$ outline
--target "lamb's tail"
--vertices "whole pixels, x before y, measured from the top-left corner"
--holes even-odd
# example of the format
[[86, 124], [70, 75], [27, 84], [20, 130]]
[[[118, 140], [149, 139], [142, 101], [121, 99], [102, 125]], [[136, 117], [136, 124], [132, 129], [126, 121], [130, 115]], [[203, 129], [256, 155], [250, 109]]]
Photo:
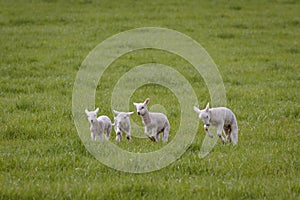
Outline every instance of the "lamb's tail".
[[170, 129], [170, 124], [168, 120], [165, 124], [164, 130], [163, 133], [163, 141], [164, 143], [168, 142], [168, 137]]
[[236, 145], [238, 142], [238, 130], [237, 126], [233, 126], [235, 127], [232, 127], [231, 134], [231, 140], [234, 145]]

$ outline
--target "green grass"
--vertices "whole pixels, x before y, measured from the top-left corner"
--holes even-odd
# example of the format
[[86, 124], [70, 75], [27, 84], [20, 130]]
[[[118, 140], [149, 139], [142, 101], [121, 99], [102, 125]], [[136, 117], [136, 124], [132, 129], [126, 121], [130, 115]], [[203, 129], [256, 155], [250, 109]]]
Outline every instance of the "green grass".
[[[158, 1], [95, 1], [91, 0], [69, 1], [50, 1], [46, 0], [20, 1], [10, 1], [0, 0], [0, 158], [0, 199], [300, 199], [300, 150], [299, 146], [300, 126], [300, 65], [300, 34], [299, 1], [293, 0], [261, 1]], [[134, 28], [151, 27], [165, 27], [179, 31], [195, 39], [206, 49], [217, 65], [224, 82], [227, 98], [227, 104], [237, 115], [240, 131], [238, 146], [217, 144], [207, 157], [202, 160], [198, 156], [205, 135], [201, 125], [194, 141], [181, 158], [164, 169], [147, 174], [133, 174], [121, 172], [107, 167], [95, 159], [86, 149], [75, 129], [72, 113], [72, 92], [76, 75], [83, 60], [94, 47], [107, 38], [122, 31]], [[110, 102], [111, 90], [120, 76], [135, 66], [148, 62], [161, 63], [175, 68], [190, 81], [199, 99], [199, 104], [202, 108], [210, 99], [204, 82], [201, 76], [197, 75], [186, 61], [169, 53], [153, 50], [143, 50], [125, 55], [112, 64], [105, 73], [105, 78], [97, 85], [96, 106], [100, 107], [101, 113], [112, 117], [111, 108], [106, 106]], [[178, 126], [179, 105], [173, 94], [165, 88], [154, 85], [147, 85], [138, 89], [130, 98], [130, 102], [141, 101], [147, 96], [151, 96], [151, 103], [164, 105], [168, 112], [172, 127], [171, 140]], [[123, 142], [118, 145], [125, 150], [145, 152], [161, 148], [163, 144], [154, 144], [147, 140], [137, 139], [131, 143]], [[135, 113], [131, 120], [141, 124], [139, 117]]]

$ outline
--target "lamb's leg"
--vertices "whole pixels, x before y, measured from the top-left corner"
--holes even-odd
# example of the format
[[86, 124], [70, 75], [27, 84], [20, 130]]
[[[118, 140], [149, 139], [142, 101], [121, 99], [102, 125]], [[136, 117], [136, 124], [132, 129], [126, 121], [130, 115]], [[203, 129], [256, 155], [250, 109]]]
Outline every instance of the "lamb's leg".
[[229, 126], [224, 126], [224, 133], [226, 137], [226, 140], [230, 142], [231, 142], [231, 127]]
[[112, 127], [110, 124], [106, 131], [107, 135], [106, 133], [106, 140], [109, 140], [112, 129]]
[[231, 140], [234, 145], [236, 145], [238, 141], [238, 129], [237, 125], [232, 125], [231, 128]]
[[147, 133], [149, 132], [147, 126], [145, 126], [145, 134], [151, 141], [155, 141], [155, 139], [150, 135]]
[[223, 128], [224, 124], [222, 124], [218, 126], [217, 134], [223, 143], [225, 143], [226, 142], [224, 137], [222, 135]]
[[92, 131], [91, 133], [91, 137], [92, 141], [95, 141], [96, 140], [95, 135]]
[[213, 138], [213, 136], [210, 132], [209, 130], [209, 126], [205, 125], [204, 124], [204, 128], [207, 134], [210, 138]]
[[156, 136], [156, 141], [160, 141], [160, 133], [157, 133]]
[[155, 142], [157, 142], [157, 136], [158, 134], [156, 129], [154, 127], [152, 130], [152, 135], [150, 139]]
[[116, 142], [120, 142], [122, 140], [122, 136], [121, 131], [117, 131], [116, 136]]
[[132, 141], [131, 140], [130, 130], [126, 131], [125, 130], [126, 137], [128, 141]]
[[168, 137], [170, 129], [170, 125], [168, 123], [164, 129], [163, 134], [163, 141], [164, 143], [168, 142]]

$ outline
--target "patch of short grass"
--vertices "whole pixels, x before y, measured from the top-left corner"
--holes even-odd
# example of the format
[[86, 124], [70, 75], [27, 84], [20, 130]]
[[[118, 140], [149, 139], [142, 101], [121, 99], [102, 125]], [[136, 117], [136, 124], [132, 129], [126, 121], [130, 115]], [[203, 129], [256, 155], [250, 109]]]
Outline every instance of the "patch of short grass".
[[[299, 180], [299, 116], [300, 104], [299, 81], [299, 2], [292, 0], [268, 1], [212, 1], [208, 2], [188, 1], [95, 1], [91, 0], [61, 1], [36, 0], [32, 1], [11, 1], [1, 0], [0, 5], [0, 145], [0, 199], [298, 199], [300, 191]], [[122, 31], [145, 26], [164, 27], [176, 30], [188, 35], [200, 43], [206, 49], [217, 65], [224, 82], [227, 98], [227, 105], [236, 113], [240, 130], [238, 146], [222, 145], [219, 141], [207, 157], [200, 159], [199, 155], [204, 137], [204, 132], [201, 125], [193, 142], [181, 158], [167, 167], [158, 171], [142, 174], [133, 174], [121, 172], [109, 168], [98, 161], [88, 152], [77, 134], [71, 113], [73, 84], [78, 70], [83, 60], [94, 47], [107, 38]], [[204, 107], [210, 98], [204, 81], [184, 59], [170, 53], [154, 50], [143, 50], [124, 55], [112, 64], [98, 84], [96, 94], [96, 106], [100, 107], [102, 113], [112, 117], [111, 108], [106, 106], [110, 103], [111, 90], [121, 75], [134, 67], [146, 63], [160, 63], [171, 66], [181, 73], [192, 85], [199, 100], [199, 106]], [[168, 112], [172, 128], [170, 137], [171, 141], [177, 128], [180, 106], [171, 91], [157, 85], [149, 84], [138, 89], [130, 98], [130, 102], [141, 101], [146, 97], [151, 97], [151, 103], [164, 105]], [[146, 139], [135, 139], [130, 143], [125, 141], [117, 145], [123, 149], [134, 152], [146, 152], [161, 148], [164, 144], [155, 144]], [[132, 120], [141, 125], [141, 118], [134, 113]], [[130, 103], [130, 110], [134, 109]]]

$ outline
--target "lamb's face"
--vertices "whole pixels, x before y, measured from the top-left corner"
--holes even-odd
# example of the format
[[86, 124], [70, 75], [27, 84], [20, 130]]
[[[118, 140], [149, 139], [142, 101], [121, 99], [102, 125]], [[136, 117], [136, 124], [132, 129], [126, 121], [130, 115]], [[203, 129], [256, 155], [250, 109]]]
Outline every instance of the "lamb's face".
[[115, 118], [114, 116], [114, 121], [116, 125], [117, 126], [121, 126], [119, 125], [123, 122], [126, 122], [129, 118], [129, 116], [125, 113], [122, 113], [118, 114]]
[[137, 114], [142, 116], [145, 115], [146, 112], [149, 112], [147, 110], [147, 106], [143, 103], [134, 103], [134, 104], [136, 108]]
[[210, 113], [206, 111], [201, 111], [199, 115], [199, 117], [206, 126], [209, 126], [210, 124]]
[[149, 105], [150, 99], [148, 98], [142, 103], [133, 103], [136, 108], [137, 112], [137, 114], [142, 116], [146, 114], [144, 113], [147, 113], [148, 112], [147, 107], [148, 103]]
[[124, 124], [128, 124], [126, 125], [130, 124], [130, 121], [129, 116], [134, 113], [132, 112], [120, 112], [113, 110], [114, 114], [115, 114], [114, 121], [115, 127], [123, 126], [127, 126]]
[[210, 126], [210, 112], [209, 103], [208, 103], [205, 109], [201, 110], [195, 106], [194, 105], [194, 110], [199, 116], [200, 120], [204, 123], [206, 127]]
[[120, 121], [124, 121], [128, 119], [130, 117], [125, 113], [121, 113], [117, 116], [119, 122]]
[[85, 112], [88, 118], [88, 121], [92, 124], [96, 122], [97, 120], [97, 114], [99, 109], [98, 108], [94, 111], [88, 111], [86, 108]]

